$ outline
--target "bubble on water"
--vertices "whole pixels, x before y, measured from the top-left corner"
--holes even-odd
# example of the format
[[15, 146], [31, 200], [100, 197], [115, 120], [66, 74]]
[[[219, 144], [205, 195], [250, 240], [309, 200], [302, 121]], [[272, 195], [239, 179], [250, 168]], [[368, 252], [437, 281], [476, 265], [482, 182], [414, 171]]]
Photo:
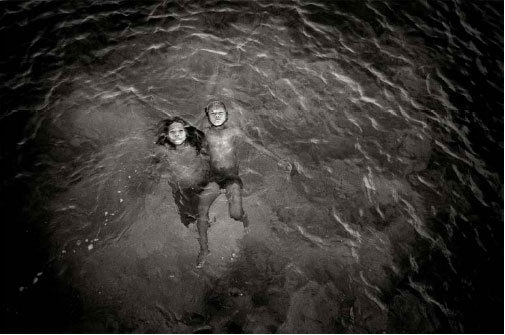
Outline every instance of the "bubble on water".
[[121, 197], [119, 201], [120, 201], [121, 204], [123, 201], [123, 199]]
[[88, 250], [92, 250], [93, 248], [93, 244], [89, 244], [88, 246]]
[[39, 277], [36, 277], [34, 278], [32, 283], [35, 284], [37, 283], [39, 279], [37, 278]]
[[85, 242], [88, 242], [88, 239], [85, 239]]
[[63, 254], [65, 254], [67, 252], [64, 248], [61, 252]]
[[105, 211], [104, 215], [107, 216], [109, 214], [108, 211]]
[[39, 278], [42, 274], [43, 276], [43, 272], [38, 272], [37, 275]]
[[121, 193], [120, 189], [119, 191], [118, 189], [117, 193]]

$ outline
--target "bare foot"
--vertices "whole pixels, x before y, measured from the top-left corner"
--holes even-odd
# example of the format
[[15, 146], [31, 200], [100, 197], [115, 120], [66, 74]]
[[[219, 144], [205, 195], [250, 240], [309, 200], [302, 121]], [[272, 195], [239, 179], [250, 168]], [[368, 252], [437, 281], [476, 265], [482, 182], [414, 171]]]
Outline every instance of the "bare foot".
[[293, 164], [287, 160], [285, 159], [283, 159], [278, 162], [278, 166], [282, 169], [287, 172], [291, 172], [293, 169]]
[[244, 215], [241, 220], [244, 228], [244, 234], [248, 234], [250, 232], [249, 221], [247, 215], [244, 214]]
[[197, 257], [196, 267], [198, 268], [202, 268], [205, 263], [206, 259], [206, 258], [210, 253], [210, 251], [208, 250], [200, 250], [200, 251]]

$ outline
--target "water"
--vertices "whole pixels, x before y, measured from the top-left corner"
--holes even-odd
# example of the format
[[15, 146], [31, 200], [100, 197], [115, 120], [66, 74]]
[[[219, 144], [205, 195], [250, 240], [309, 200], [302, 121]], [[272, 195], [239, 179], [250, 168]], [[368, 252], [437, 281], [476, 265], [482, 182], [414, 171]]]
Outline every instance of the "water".
[[[1, 144], [3, 231], [2, 329], [7, 331], [134, 332], [501, 332], [503, 311], [503, 4], [498, 2], [427, 1], [253, 2], [211, 1], [198, 4], [184, 1], [164, 2], [82, 1], [71, 3], [36, 1], [2, 3], [0, 30], [3, 39]], [[198, 249], [196, 237], [180, 224], [168, 183], [148, 177], [155, 122], [168, 115], [180, 115], [194, 125], [202, 118], [205, 102], [215, 95], [225, 100], [232, 111], [230, 120], [271, 150], [295, 163], [290, 174], [278, 168], [275, 162], [246, 145], [241, 146], [241, 174], [245, 185], [244, 206], [252, 224], [251, 234], [244, 236], [241, 226], [228, 218], [224, 195], [211, 208], [213, 223], [208, 235], [212, 255], [202, 271], [193, 267]]]

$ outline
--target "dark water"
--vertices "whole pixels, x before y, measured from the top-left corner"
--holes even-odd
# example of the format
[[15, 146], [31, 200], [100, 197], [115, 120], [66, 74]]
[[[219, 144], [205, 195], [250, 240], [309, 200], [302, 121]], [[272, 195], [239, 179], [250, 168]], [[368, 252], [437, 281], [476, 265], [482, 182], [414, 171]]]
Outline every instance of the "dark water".
[[[36, 1], [1, 1], [0, 34], [2, 38], [0, 120], [2, 231], [2, 330], [10, 332], [306, 332], [503, 332], [503, 2], [413, 1], [216, 2]], [[241, 174], [245, 184], [244, 205], [253, 227], [245, 237], [241, 227], [227, 216], [225, 197], [220, 197], [210, 212], [215, 221], [209, 231], [211, 257], [203, 270], [195, 269], [197, 238], [180, 223], [167, 181], [148, 178], [149, 152], [153, 148], [154, 124], [167, 115], [181, 115], [193, 124], [202, 118], [205, 101], [219, 95], [232, 109], [231, 120], [268, 148], [295, 163], [291, 174], [279, 169], [273, 161], [245, 144], [241, 149]]]

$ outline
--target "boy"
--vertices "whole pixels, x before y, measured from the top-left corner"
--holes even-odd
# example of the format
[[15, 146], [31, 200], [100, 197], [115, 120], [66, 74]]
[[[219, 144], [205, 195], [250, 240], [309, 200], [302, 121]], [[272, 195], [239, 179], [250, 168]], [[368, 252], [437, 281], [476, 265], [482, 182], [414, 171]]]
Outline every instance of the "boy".
[[[201, 195], [199, 206], [199, 211], [200, 215], [206, 215], [202, 219], [208, 221], [208, 211], [211, 205], [220, 194], [220, 189], [225, 189], [228, 202], [230, 217], [237, 221], [241, 221], [247, 232], [249, 223], [242, 205], [242, 192], [243, 186], [241, 178], [239, 176], [239, 164], [237, 156], [237, 141], [242, 140], [251, 145], [258, 150], [279, 162], [282, 166], [290, 169], [291, 165], [288, 161], [284, 160], [264, 147], [256, 143], [246, 135], [238, 128], [228, 123], [228, 111], [224, 103], [218, 100], [214, 100], [208, 104], [205, 110], [209, 125], [202, 129], [206, 139], [206, 152], [209, 156], [210, 160], [210, 182]], [[199, 266], [202, 266], [209, 251], [205, 250], [199, 256]]]

